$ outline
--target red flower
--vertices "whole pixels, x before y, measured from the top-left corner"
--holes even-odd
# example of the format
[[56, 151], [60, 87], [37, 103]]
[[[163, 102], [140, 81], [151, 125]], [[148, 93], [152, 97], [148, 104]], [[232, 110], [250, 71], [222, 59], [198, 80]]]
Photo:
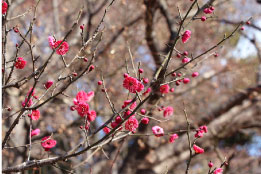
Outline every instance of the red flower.
[[202, 16], [201, 19], [201, 21], [204, 21], [202, 22], [206, 21], [207, 17], [206, 19], [206, 16]]
[[131, 131], [131, 132], [135, 132], [138, 127], [139, 124], [137, 119], [133, 116], [129, 118], [125, 124], [125, 129]]
[[[94, 96], [94, 92], [92, 91], [88, 93], [83, 92], [85, 91], [81, 91], [79, 92], [78, 92], [75, 99], [74, 100], [75, 107], [74, 105], [75, 110], [77, 110], [78, 114], [82, 117], [87, 116], [87, 115], [89, 111], [89, 105], [85, 102], [89, 102]], [[93, 112], [92, 111], [89, 115], [89, 119], [91, 119], [92, 121], [94, 114], [93, 116]], [[95, 116], [96, 118], [96, 115]]]
[[151, 92], [151, 88], [149, 88], [142, 94], [145, 95]]
[[213, 10], [209, 8], [206, 8], [202, 11], [206, 14], [211, 14], [212, 13], [214, 9]]
[[102, 81], [98, 81], [98, 85], [102, 85]]
[[103, 130], [107, 135], [110, 131], [111, 130], [107, 127], [104, 127]]
[[162, 94], [166, 94], [170, 92], [169, 91], [170, 88], [168, 84], [166, 84], [161, 86], [160, 87], [160, 91]]
[[93, 109], [91, 112], [90, 110], [87, 114], [87, 117], [88, 121], [92, 122], [93, 121], [96, 119], [96, 113]]
[[176, 134], [172, 134], [169, 138], [169, 142], [172, 143], [174, 143], [177, 138], [178, 138], [180, 137]]
[[193, 148], [196, 154], [199, 154], [204, 153], [204, 149], [203, 149], [196, 145], [193, 145]]
[[[118, 123], [114, 122], [113, 122], [112, 121], [111, 126], [113, 129], [118, 125]], [[117, 129], [121, 130], [122, 128], [122, 126], [121, 126]]]
[[[56, 50], [56, 53], [59, 55], [64, 55], [68, 52], [69, 48], [69, 44], [65, 41], [59, 46], [60, 47]], [[55, 43], [53, 47], [56, 48], [58, 47], [58, 45], [63, 41], [61, 40], [60, 40], [56, 42]]]
[[36, 95], [35, 94], [35, 90], [31, 91], [33, 90], [32, 89], [34, 88], [30, 88], [29, 92], [27, 94], [28, 97], [31, 92], [32, 91], [31, 97], [32, 96]]
[[163, 128], [162, 128], [158, 126], [154, 126], [153, 128], [152, 126], [152, 131], [155, 136], [158, 137], [163, 136], [164, 135], [164, 131]]
[[6, 13], [8, 8], [8, 4], [4, 1], [2, 1], [2, 14], [5, 14]]
[[203, 127], [202, 125], [199, 129], [203, 131], [205, 133], [209, 132], [208, 131], [207, 126], [205, 124]]
[[182, 63], [188, 63], [191, 59], [186, 57], [182, 59]]
[[145, 109], [141, 109], [140, 112], [143, 116], [144, 115], [146, 114], [146, 110]]
[[191, 36], [191, 31], [190, 30], [186, 30], [182, 36], [182, 42], [185, 43], [188, 41]]
[[[125, 118], [131, 114], [133, 112], [129, 110], [127, 110], [124, 114], [124, 118]], [[135, 116], [135, 112], [134, 114], [131, 116]]]
[[214, 174], [222, 174], [223, 173], [223, 169], [221, 168], [217, 168], [214, 172]]
[[120, 116], [119, 116], [118, 115], [115, 119], [115, 121], [118, 125], [122, 120]]
[[200, 130], [198, 130], [195, 135], [196, 138], [200, 138], [204, 136], [203, 135], [204, 132]]
[[148, 124], [150, 120], [148, 119], [150, 118], [145, 117], [143, 119], [142, 117], [141, 123], [146, 124]]
[[196, 132], [195, 137], [199, 138], [203, 137], [203, 134], [208, 132], [207, 126], [203, 126], [199, 127], [199, 128]]
[[[122, 105], [122, 108], [124, 108], [130, 104], [132, 100], [126, 100], [125, 102], [124, 100], [124, 105]], [[130, 105], [130, 109], [133, 110], [136, 106], [136, 102], [134, 102]]]
[[130, 77], [126, 77], [123, 82], [123, 87], [127, 89], [132, 93], [136, 93], [137, 89], [138, 89], [139, 81], [135, 78], [128, 76]]
[[143, 78], [143, 83], [145, 84], [149, 83], [149, 79], [147, 78]]
[[18, 57], [15, 63], [15, 67], [18, 69], [23, 69], [26, 65], [27, 63], [28, 62], [21, 57]]
[[169, 106], [165, 108], [164, 111], [163, 115], [164, 117], [168, 117], [172, 115], [174, 110], [171, 106]]
[[210, 161], [208, 164], [209, 168], [212, 168], [214, 164]]
[[137, 92], [141, 92], [144, 88], [144, 86], [140, 81], [138, 84]]
[[126, 73], [124, 73], [124, 78], [126, 78], [130, 76]]
[[83, 102], [79, 102], [76, 106], [75, 104], [75, 110], [77, 110], [78, 114], [82, 117], [87, 116], [89, 109], [89, 105], [87, 103]]
[[49, 44], [52, 49], [56, 48], [54, 47], [55, 43], [55, 41], [54, 37], [50, 36], [49, 35], [48, 40]]
[[40, 111], [38, 110], [32, 110], [32, 113], [27, 116], [31, 117], [32, 120], [38, 120], [40, 117]]
[[89, 72], [90, 72], [94, 69], [95, 69], [94, 65], [91, 65], [89, 68]]
[[54, 140], [49, 138], [51, 137], [49, 136], [42, 138], [41, 146], [46, 150], [44, 151], [48, 151], [52, 148], [55, 147], [57, 142]]
[[186, 84], [190, 82], [190, 79], [188, 78], [184, 78], [183, 81], [184, 84]]
[[88, 93], [86, 93], [83, 91], [79, 91], [76, 96], [76, 99], [74, 99], [74, 104], [77, 105], [77, 103], [82, 102], [90, 102], [94, 96], [94, 92], [92, 91]]
[[192, 72], [192, 77], [196, 77], [200, 74], [198, 72], [194, 72], [193, 74]]
[[53, 81], [49, 80], [45, 83], [44, 87], [47, 89], [48, 89], [53, 85]]
[[34, 129], [36, 130], [32, 130], [31, 133], [31, 137], [36, 136], [40, 134], [40, 129]]
[[28, 103], [27, 102], [28, 99], [26, 97], [25, 99], [22, 103], [22, 106], [25, 107], [26, 103], [27, 103], [27, 107], [30, 107], [33, 103], [31, 98]]

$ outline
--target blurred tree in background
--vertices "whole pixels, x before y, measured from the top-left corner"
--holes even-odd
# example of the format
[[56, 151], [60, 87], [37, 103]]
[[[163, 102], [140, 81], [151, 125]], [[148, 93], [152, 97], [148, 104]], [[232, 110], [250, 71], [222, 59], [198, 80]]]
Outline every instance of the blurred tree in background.
[[[223, 173], [258, 174], [261, 170], [261, 24], [261, 6], [258, 1], [234, 0], [201, 0], [196, 1], [150, 0], [42, 0], [8, 0], [8, 10], [2, 17], [2, 168], [8, 173], [8, 168], [20, 165], [29, 166], [32, 162], [34, 167], [29, 167], [25, 170], [21, 169], [21, 173], [76, 173], [109, 174], [143, 174], [184, 173], [191, 158], [187, 136], [187, 122], [184, 116], [184, 106], [187, 113], [191, 131], [191, 138], [194, 138], [195, 130], [202, 125], [207, 125], [208, 133], [196, 141], [206, 151], [202, 154], [194, 156], [190, 163], [190, 173], [209, 173], [208, 161], [212, 161], [217, 168], [225, 161]], [[59, 158], [72, 152], [75, 147], [77, 152], [87, 148], [88, 144], [77, 145], [87, 137], [91, 145], [106, 135], [100, 126], [111, 122], [112, 115], [120, 111], [125, 100], [136, 98], [137, 106], [146, 98], [145, 94], [130, 94], [123, 86], [124, 72], [135, 78], [140, 68], [145, 72], [140, 73], [141, 78], [148, 78], [150, 83], [145, 88], [151, 87], [152, 91], [150, 97], [137, 111], [136, 116], [139, 121], [142, 117], [138, 114], [142, 108], [146, 109], [150, 121], [148, 125], [140, 123], [136, 133], [130, 133], [119, 139], [87, 150], [82, 154], [66, 158]], [[90, 108], [96, 111], [97, 117], [90, 125], [88, 131], [79, 127], [85, 125], [86, 120], [80, 117], [76, 111], [72, 111], [75, 96], [79, 91], [94, 92], [94, 98], [89, 103]], [[41, 118], [37, 121], [32, 121], [28, 115], [32, 110], [23, 109], [22, 104], [33, 86], [36, 96], [40, 97], [39, 101], [34, 107], [46, 101], [39, 109]], [[169, 76], [162, 81], [154, 77], [162, 66], [176, 39], [183, 34], [186, 29], [191, 31], [191, 38], [185, 44], [178, 40], [170, 60], [165, 71]], [[49, 47], [48, 36], [53, 36], [57, 40], [62, 40], [66, 35], [66, 41], [69, 45], [69, 51], [63, 56], [57, 54]], [[175, 91], [162, 95], [156, 86], [178, 78], [178, 74], [191, 80], [188, 84], [174, 82], [169, 84]], [[158, 138], [151, 133], [154, 125], [162, 127], [165, 133], [177, 132], [179, 138], [173, 143], [169, 143], [168, 135]], [[51, 136], [58, 144], [47, 153], [41, 146], [41, 138]], [[194, 58], [214, 46], [216, 47], [184, 67], [182, 61], [186, 50], [189, 58]], [[25, 69], [12, 68], [17, 57], [23, 57], [27, 62]], [[174, 107], [174, 115], [164, 119], [162, 108], [168, 106]], [[57, 157], [59, 160], [38, 166], [34, 160], [50, 159]], [[41, 130], [40, 134], [29, 139], [30, 131], [37, 128]], [[218, 46], [218, 42], [232, 33], [238, 25], [239, 27], [231, 37]], [[48, 92], [44, 85], [48, 80], [55, 82]], [[215, 11], [211, 14], [204, 14], [203, 10], [212, 6]], [[127, 132], [123, 130], [111, 135], [112, 138]], [[192, 3], [195, 3], [188, 16], [184, 18]], [[186, 19], [179, 32], [181, 17]], [[190, 77], [193, 72], [198, 72], [199, 76], [194, 78]], [[176, 77], [171, 76], [172, 70], [176, 70]], [[102, 86], [96, 83], [102, 79]], [[202, 21], [202, 16], [206, 16], [206, 21]], [[179, 52], [183, 58], [176, 57]], [[89, 70], [93, 64], [94, 70]]]

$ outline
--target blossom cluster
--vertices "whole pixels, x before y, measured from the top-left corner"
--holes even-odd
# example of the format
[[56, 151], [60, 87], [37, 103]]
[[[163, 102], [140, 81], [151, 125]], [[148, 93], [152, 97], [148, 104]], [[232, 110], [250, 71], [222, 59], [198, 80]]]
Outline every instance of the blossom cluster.
[[203, 134], [208, 132], [207, 126], [203, 125], [205, 126], [198, 127], [200, 128], [196, 130], [195, 138], [196, 136], [196, 138], [200, 138], [203, 137]]
[[133, 77], [129, 76], [125, 77], [125, 78], [123, 82], [123, 87], [129, 90], [129, 92], [133, 93], [140, 92], [144, 89], [144, 86], [140, 81]]
[[[56, 49], [56, 53], [59, 55], [65, 55], [69, 50], [69, 45], [66, 41], [60, 40], [56, 41], [54, 37], [50, 36], [48, 38], [49, 44], [52, 49]], [[56, 48], [59, 46], [59, 47], [57, 50]]]
[[87, 93], [84, 91], [79, 91], [76, 96], [77, 97], [73, 99], [74, 104], [73, 108], [77, 111], [78, 115], [82, 117], [87, 117], [87, 120], [91, 122], [95, 120], [96, 116], [96, 112], [93, 110], [89, 110], [89, 106], [88, 102], [90, 102], [94, 96], [94, 92], [92, 91], [91, 91]]

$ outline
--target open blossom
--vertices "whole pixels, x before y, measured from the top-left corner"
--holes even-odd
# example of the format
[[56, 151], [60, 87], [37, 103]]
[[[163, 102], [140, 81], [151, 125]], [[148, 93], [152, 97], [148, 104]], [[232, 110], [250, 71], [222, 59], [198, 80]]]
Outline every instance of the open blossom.
[[152, 131], [155, 136], [158, 137], [163, 136], [164, 135], [164, 131], [163, 128], [162, 128], [158, 126], [154, 126], [153, 128], [152, 126]]
[[135, 78], [130, 76], [129, 76], [125, 78], [123, 82], [123, 87], [127, 89], [132, 93], [134, 93], [142, 91], [144, 88], [143, 84]]
[[179, 136], [176, 134], [172, 134], [169, 138], [169, 142], [172, 143], [174, 143], [177, 138], [178, 140]]
[[193, 148], [196, 154], [199, 154], [204, 153], [204, 149], [199, 147], [200, 146], [194, 145], [193, 144]]
[[87, 116], [89, 109], [89, 105], [87, 103], [83, 102], [79, 102], [76, 106], [75, 104], [75, 110], [77, 110], [78, 114], [82, 117], [83, 117]]
[[28, 62], [21, 57], [18, 57], [15, 63], [15, 67], [18, 69], [24, 69], [25, 65], [26, 66], [27, 63]]
[[51, 136], [47, 136], [43, 138], [42, 139], [41, 146], [46, 150], [44, 151], [48, 151], [52, 148], [55, 147], [57, 142], [54, 140], [49, 137]]
[[52, 49], [54, 49], [58, 47], [59, 45], [59, 47], [56, 51], [57, 54], [60, 55], [64, 55], [68, 52], [69, 48], [69, 45], [66, 41], [62, 42], [62, 40], [56, 41], [54, 37], [50, 36], [49, 35], [48, 40], [49, 44]]
[[217, 168], [214, 172], [214, 174], [222, 174], [223, 173], [223, 169], [221, 168]]
[[55, 45], [55, 41], [54, 37], [50, 36], [48, 38], [49, 45], [52, 49], [56, 48], [53, 46]]
[[94, 96], [94, 92], [92, 91], [88, 93], [87, 93], [83, 91], [79, 91], [73, 101], [74, 103], [73, 111], [74, 110], [76, 110], [81, 117], [83, 117], [87, 116], [88, 120], [91, 121], [95, 120], [96, 116], [96, 112], [94, 111], [90, 111], [89, 113], [89, 106], [87, 102], [91, 101], [91, 100]]
[[174, 109], [170, 106], [169, 106], [165, 108], [164, 109], [163, 115], [164, 117], [168, 117], [172, 115], [173, 115], [173, 113]]
[[88, 121], [92, 122], [93, 121], [96, 119], [96, 113], [93, 109], [91, 112], [90, 110], [87, 114], [87, 117]]
[[61, 44], [62, 40], [58, 40], [60, 41], [55, 42], [54, 47], [57, 48], [58, 46], [60, 47], [56, 50], [56, 53], [60, 55], [65, 55], [69, 50], [69, 44], [66, 42], [65, 41], [59, 46], [60, 42]]
[[189, 30], [187, 30], [183, 33], [182, 38], [182, 42], [185, 43], [190, 39], [191, 35], [191, 31]]
[[32, 130], [31, 133], [31, 137], [36, 136], [40, 134], [40, 129], [37, 128], [37, 129]]
[[[62, 44], [62, 40], [60, 40], [56, 42], [55, 41], [54, 48], [57, 48], [59, 46], [59, 48], [56, 50], [56, 53], [59, 55], [65, 55], [69, 50], [69, 45], [65, 40]], [[60, 43], [61, 45], [60, 46], [59, 45]]]
[[133, 116], [131, 116], [127, 121], [125, 124], [125, 129], [131, 131], [131, 132], [135, 132], [139, 125], [138, 120]]
[[92, 91], [91, 91], [87, 93], [83, 91], [79, 91], [77, 94], [75, 100], [74, 98], [74, 103], [75, 105], [80, 102], [90, 102], [94, 96], [94, 92]]
[[141, 92], [144, 88], [144, 86], [140, 81], [138, 84], [137, 92]]
[[5, 14], [6, 13], [8, 8], [8, 4], [4, 1], [2, 1], [2, 14]]
[[138, 80], [135, 78], [128, 76], [130, 77], [126, 77], [123, 82], [123, 87], [127, 89], [132, 93], [136, 93], [136, 91], [138, 87]]
[[160, 91], [162, 94], [166, 94], [170, 92], [169, 91], [170, 88], [168, 84], [166, 84], [161, 86], [160, 87]]
[[37, 110], [32, 110], [32, 113], [27, 116], [31, 117], [32, 120], [38, 120], [40, 117], [40, 112], [37, 108]]

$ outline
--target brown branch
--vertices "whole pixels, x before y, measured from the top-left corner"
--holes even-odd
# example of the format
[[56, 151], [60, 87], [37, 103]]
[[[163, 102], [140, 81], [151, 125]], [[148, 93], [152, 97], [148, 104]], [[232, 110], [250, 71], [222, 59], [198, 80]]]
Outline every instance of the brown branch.
[[[237, 22], [225, 19], [218, 19], [220, 20], [216, 20], [219, 22], [233, 25], [238, 25], [242, 22]], [[261, 28], [256, 25], [252, 23], [248, 25], [246, 25], [253, 28], [259, 31], [261, 31]]]

